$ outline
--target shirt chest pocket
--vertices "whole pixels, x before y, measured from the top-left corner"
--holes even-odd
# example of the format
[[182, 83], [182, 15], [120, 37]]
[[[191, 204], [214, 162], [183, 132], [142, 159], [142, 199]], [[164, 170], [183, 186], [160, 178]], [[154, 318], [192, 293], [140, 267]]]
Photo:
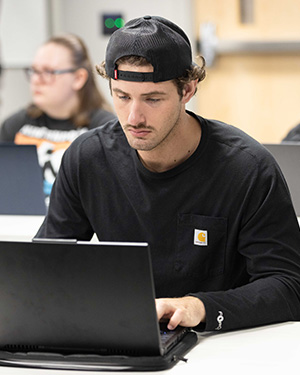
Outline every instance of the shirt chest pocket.
[[223, 274], [225, 263], [225, 253], [227, 238], [227, 219], [222, 217], [210, 217], [192, 214], [179, 214], [177, 225], [177, 244], [175, 264], [175, 271], [190, 277], [195, 278], [199, 281]]

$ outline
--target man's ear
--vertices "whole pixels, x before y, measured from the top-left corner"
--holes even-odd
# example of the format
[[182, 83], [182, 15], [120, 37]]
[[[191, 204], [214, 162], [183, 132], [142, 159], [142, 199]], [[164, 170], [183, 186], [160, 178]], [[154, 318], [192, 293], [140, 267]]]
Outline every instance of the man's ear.
[[73, 89], [77, 91], [81, 89], [85, 84], [88, 78], [89, 73], [88, 72], [85, 68], [80, 68], [74, 73], [75, 75], [75, 79], [73, 83]]
[[182, 92], [182, 102], [185, 104], [189, 102], [194, 95], [197, 87], [198, 80], [194, 80], [187, 83], [186, 83]]

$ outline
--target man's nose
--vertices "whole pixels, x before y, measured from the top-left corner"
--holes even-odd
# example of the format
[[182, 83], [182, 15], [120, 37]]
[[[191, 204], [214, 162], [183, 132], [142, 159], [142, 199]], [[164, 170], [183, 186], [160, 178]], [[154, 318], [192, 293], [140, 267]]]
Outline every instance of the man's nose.
[[141, 105], [140, 105], [137, 103], [132, 103], [129, 114], [128, 119], [128, 123], [134, 126], [145, 122], [145, 117], [143, 113]]

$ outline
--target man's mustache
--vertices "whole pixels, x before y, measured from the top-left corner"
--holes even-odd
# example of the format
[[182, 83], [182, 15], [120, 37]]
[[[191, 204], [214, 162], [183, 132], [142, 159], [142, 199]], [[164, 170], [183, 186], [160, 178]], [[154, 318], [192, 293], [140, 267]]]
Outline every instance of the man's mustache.
[[127, 124], [123, 126], [124, 130], [130, 129], [131, 127], [131, 129], [140, 130], [153, 130], [153, 127], [149, 126], [144, 125], [146, 124], [141, 124], [135, 125]]

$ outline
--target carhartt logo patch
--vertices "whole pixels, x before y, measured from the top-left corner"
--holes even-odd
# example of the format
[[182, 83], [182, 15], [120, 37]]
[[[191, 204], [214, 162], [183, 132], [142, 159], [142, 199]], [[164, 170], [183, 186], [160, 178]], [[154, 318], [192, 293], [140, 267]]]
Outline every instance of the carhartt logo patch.
[[208, 244], [208, 232], [205, 230], [201, 230], [195, 229], [194, 234], [194, 245], [203, 246], [207, 246]]

